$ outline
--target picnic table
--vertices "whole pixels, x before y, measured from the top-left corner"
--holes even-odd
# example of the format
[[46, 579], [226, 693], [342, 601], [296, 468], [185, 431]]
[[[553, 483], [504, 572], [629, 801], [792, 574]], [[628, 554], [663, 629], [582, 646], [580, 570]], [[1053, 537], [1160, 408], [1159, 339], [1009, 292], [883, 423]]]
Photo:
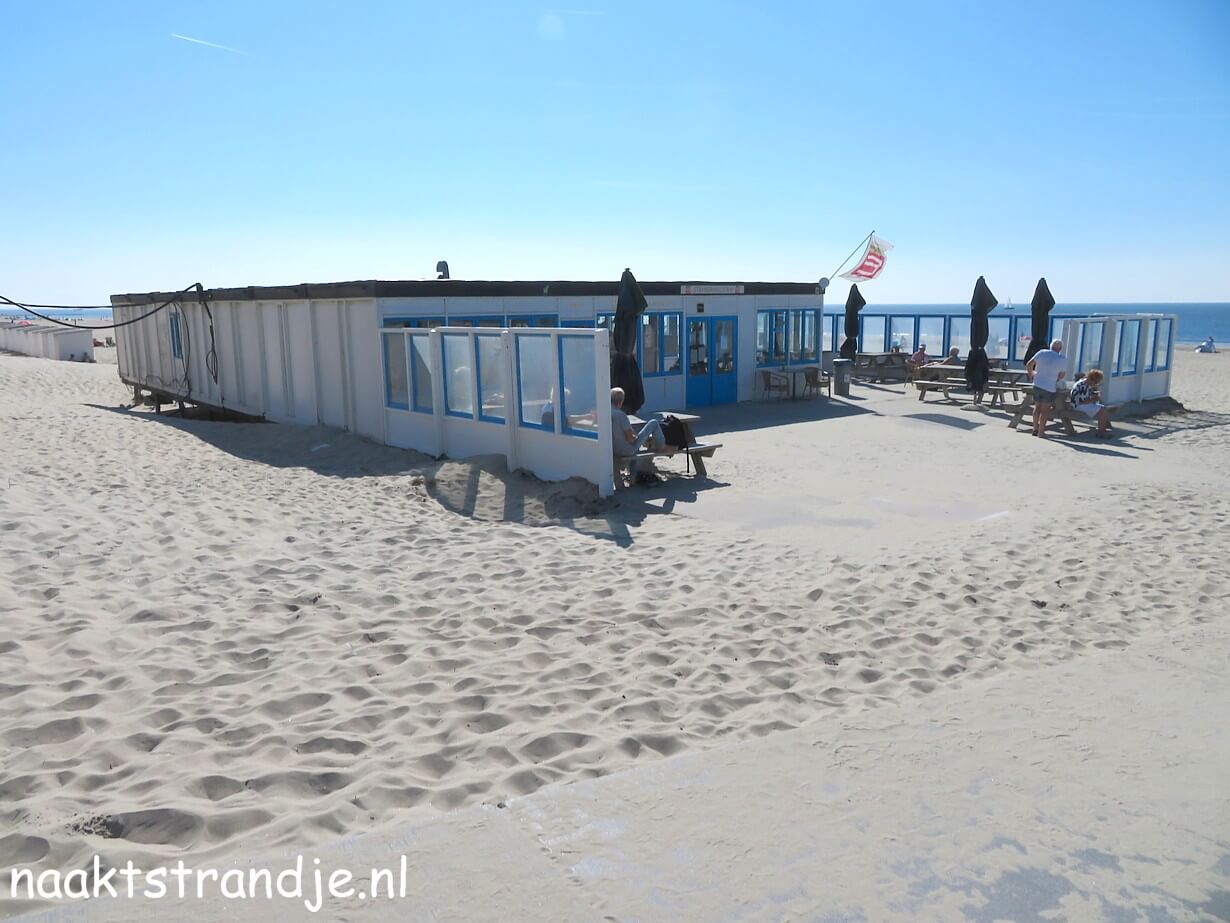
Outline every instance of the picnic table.
[[[1076, 435], [1073, 411], [1069, 401], [1069, 391], [1061, 387], [1056, 393], [1056, 397], [1048, 424], [1059, 423], [1068, 435]], [[1028, 389], [1021, 403], [1017, 406], [1009, 424], [1010, 428], [1016, 430], [1027, 414], [1033, 410], [1034, 400], [1032, 389]]]
[[908, 376], [908, 354], [898, 351], [892, 352], [868, 353], [857, 353], [855, 359], [854, 374], [858, 377], [870, 380], [905, 380]]
[[[923, 400], [930, 391], [941, 391], [945, 400], [953, 400], [952, 391], [963, 392], [969, 388], [965, 376], [966, 366], [946, 363], [921, 366], [916, 369], [914, 383], [919, 392], [919, 401]], [[983, 393], [989, 393], [991, 406], [1002, 405], [1007, 394], [1017, 395], [1028, 390], [1028, 373], [1024, 370], [1001, 368], [991, 368], [986, 391], [974, 393], [975, 403], [981, 403]]]
[[[694, 465], [698, 477], [707, 477], [707, 470], [704, 459], [712, 457], [718, 448], [722, 447], [720, 443], [703, 444], [698, 441], [693, 430], [693, 424], [698, 423], [702, 417], [698, 415], [674, 411], [655, 412], [654, 417], [660, 419], [667, 414], [677, 418], [682, 425], [686, 444], [673, 454], [684, 454], [687, 466], [685, 470], [689, 473]], [[645, 449], [633, 456], [616, 456], [617, 465], [624, 466], [638, 460], [666, 457], [666, 453]], [[634, 427], [639, 427], [648, 421], [631, 414], [628, 418]]]

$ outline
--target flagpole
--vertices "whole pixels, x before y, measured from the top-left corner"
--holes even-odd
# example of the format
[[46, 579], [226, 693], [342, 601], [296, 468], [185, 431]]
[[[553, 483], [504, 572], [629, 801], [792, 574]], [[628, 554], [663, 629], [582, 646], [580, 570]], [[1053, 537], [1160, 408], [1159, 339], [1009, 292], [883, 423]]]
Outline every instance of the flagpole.
[[830, 274], [829, 278], [835, 280], [839, 272], [850, 260], [871, 238], [874, 234], [874, 228], [842, 262], [839, 266], [837, 270]]

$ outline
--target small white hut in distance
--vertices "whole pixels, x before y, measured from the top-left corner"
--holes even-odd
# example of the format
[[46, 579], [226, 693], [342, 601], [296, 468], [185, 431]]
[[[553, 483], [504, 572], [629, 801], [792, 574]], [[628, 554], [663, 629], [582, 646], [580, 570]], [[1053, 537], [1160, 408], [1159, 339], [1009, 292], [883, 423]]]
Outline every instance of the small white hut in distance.
[[78, 329], [39, 322], [23, 322], [15, 317], [0, 318], [0, 349], [32, 356], [59, 360], [94, 361], [93, 333], [88, 329]]
[[[585, 476], [606, 492], [611, 486], [608, 331], [616, 308], [618, 282], [436, 280], [371, 281], [206, 291], [204, 298], [194, 292], [138, 323], [116, 329], [120, 378], [169, 402], [182, 400], [282, 422], [331, 425], [386, 444], [454, 457], [493, 452], [506, 455], [512, 468], [525, 468], [545, 478]], [[646, 391], [646, 412], [753, 399], [758, 367], [780, 355], [782, 364], [820, 363], [823, 293], [817, 283], [641, 282], [649, 307], [640, 320], [637, 348]], [[115, 323], [131, 321], [175, 296], [171, 293], [112, 295]]]

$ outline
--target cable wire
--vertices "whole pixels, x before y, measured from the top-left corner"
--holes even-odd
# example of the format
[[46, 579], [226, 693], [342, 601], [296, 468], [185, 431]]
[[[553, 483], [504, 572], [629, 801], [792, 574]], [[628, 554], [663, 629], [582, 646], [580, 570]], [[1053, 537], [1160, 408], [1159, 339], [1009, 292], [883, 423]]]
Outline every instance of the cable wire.
[[33, 309], [35, 307], [51, 307], [73, 309], [73, 306], [34, 306], [15, 301], [0, 294], [0, 302], [19, 308], [47, 322], [72, 329], [97, 330], [106, 330], [134, 324], [154, 315], [171, 305], [176, 303], [188, 292], [196, 288], [203, 299], [205, 298], [203, 286], [199, 282], [193, 284], [178, 292], [171, 298], [147, 313], [139, 317], [118, 323], [103, 325], [88, 325], [74, 324], [44, 315]]

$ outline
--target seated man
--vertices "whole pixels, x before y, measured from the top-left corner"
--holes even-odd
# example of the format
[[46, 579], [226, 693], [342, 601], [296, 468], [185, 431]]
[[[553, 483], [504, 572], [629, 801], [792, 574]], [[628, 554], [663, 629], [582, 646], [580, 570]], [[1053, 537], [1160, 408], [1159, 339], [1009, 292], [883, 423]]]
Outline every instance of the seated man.
[[921, 366], [927, 362], [926, 344], [920, 344], [919, 349], [909, 356], [909, 362], [916, 366]]
[[[648, 442], [654, 451], [669, 455], [674, 454], [675, 449], [667, 444], [658, 421], [648, 420], [638, 432], [634, 429], [628, 416], [622, 409], [625, 393], [621, 387], [611, 388], [612, 422], [612, 442], [614, 455], [625, 457], [636, 456]], [[657, 484], [660, 479], [652, 472], [653, 464], [651, 458], [632, 462], [632, 471], [637, 483]]]
[[959, 349], [956, 347], [952, 347], [945, 358], [934, 360], [927, 364], [932, 365], [963, 365], [959, 355]]
[[1098, 369], [1091, 369], [1084, 377], [1073, 385], [1069, 395], [1069, 402], [1074, 409], [1095, 420], [1098, 424], [1096, 434], [1099, 438], [1107, 438], [1111, 435], [1109, 419], [1110, 414], [1118, 409], [1118, 405], [1107, 405], [1102, 403], [1099, 387], [1103, 379], [1103, 372]]

